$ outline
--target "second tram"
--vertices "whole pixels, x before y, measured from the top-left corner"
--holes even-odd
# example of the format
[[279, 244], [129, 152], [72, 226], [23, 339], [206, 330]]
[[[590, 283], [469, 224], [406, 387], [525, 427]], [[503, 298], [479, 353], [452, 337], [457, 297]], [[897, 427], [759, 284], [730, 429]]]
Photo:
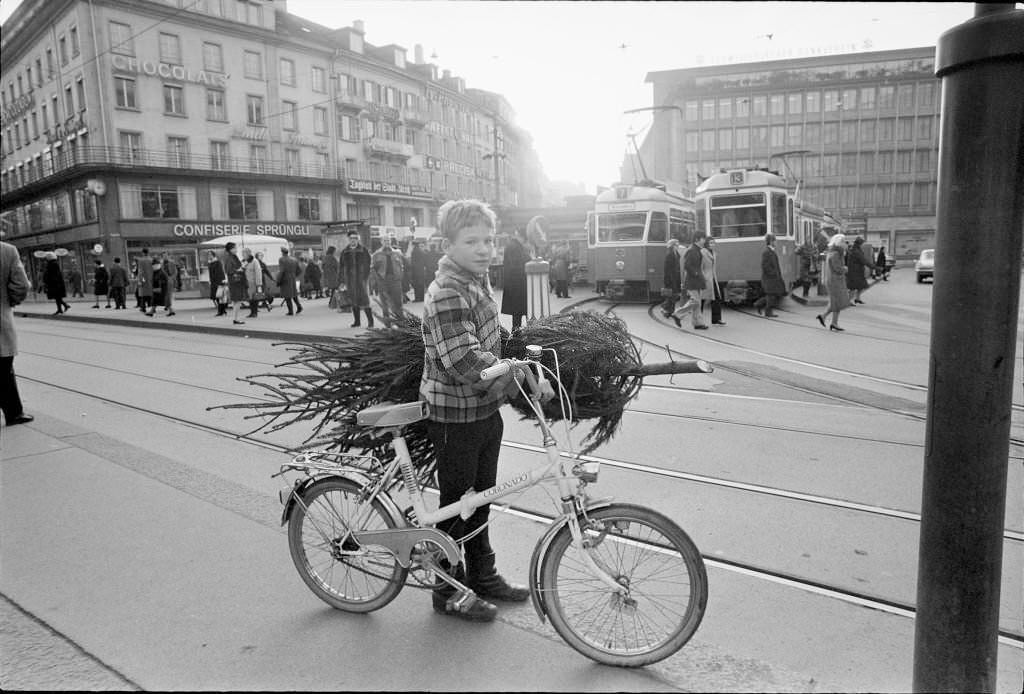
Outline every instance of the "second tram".
[[776, 172], [760, 168], [730, 170], [714, 174], [702, 182], [696, 190], [696, 228], [716, 241], [716, 273], [727, 301], [737, 303], [753, 300], [761, 295], [761, 259], [767, 233], [772, 233], [786, 286], [790, 288], [799, 274], [799, 258], [795, 250], [808, 240], [814, 243], [842, 230], [841, 221], [821, 208], [797, 198], [785, 179]]
[[597, 196], [594, 212], [588, 216], [587, 225], [589, 272], [595, 291], [609, 299], [627, 302], [655, 302], [661, 300], [666, 244], [671, 237], [689, 245], [693, 236], [695, 219], [693, 198], [666, 191], [665, 185], [652, 181], [643, 181], [633, 184], [617, 184]]

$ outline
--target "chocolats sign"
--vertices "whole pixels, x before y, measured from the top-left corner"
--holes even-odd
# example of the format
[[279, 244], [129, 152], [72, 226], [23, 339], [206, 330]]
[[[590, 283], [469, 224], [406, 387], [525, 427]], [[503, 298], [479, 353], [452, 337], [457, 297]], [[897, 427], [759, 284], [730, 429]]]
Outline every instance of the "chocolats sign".
[[173, 229], [174, 235], [180, 237], [211, 237], [244, 234], [257, 234], [262, 235], [288, 237], [309, 236], [313, 233], [308, 224], [277, 224], [273, 223], [257, 224], [193, 223], [195, 224], [174, 224]]
[[207, 85], [223, 87], [227, 85], [227, 77], [223, 74], [202, 70], [192, 70], [180, 65], [173, 65], [161, 62], [143, 60], [117, 55], [111, 57], [112, 64], [115, 70], [139, 73], [151, 76], [158, 76], [169, 79]]
[[348, 178], [346, 182], [346, 189], [348, 193], [355, 194], [386, 195], [393, 195], [424, 198], [432, 198], [431, 193], [427, 188], [418, 185]]

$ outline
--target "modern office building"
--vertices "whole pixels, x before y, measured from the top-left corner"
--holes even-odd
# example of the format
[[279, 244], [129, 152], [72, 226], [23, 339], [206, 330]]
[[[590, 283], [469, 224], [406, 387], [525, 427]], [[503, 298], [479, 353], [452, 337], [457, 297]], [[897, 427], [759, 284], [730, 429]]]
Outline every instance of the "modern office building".
[[[698, 176], [733, 167], [766, 166], [800, 181], [801, 195], [844, 218], [849, 232], [866, 236], [876, 249], [882, 244], [899, 259], [915, 257], [920, 249], [934, 245], [940, 99], [939, 81], [934, 74], [934, 46], [899, 50], [831, 55], [652, 72], [646, 78], [653, 86], [653, 125], [640, 150], [649, 174], [676, 189], [696, 188]], [[634, 168], [628, 159], [622, 170], [623, 180], [632, 180]]]
[[144, 247], [186, 258], [189, 281], [194, 283], [206, 261], [198, 243], [236, 232], [280, 236], [300, 248], [323, 249], [341, 220], [363, 220], [375, 234], [405, 235], [414, 219], [421, 234], [433, 229], [438, 204], [454, 197], [479, 197], [499, 206], [540, 205], [539, 164], [529, 135], [516, 126], [512, 108], [500, 94], [466, 87], [464, 80], [424, 60], [419, 45], [411, 58], [403, 46], [369, 44], [362, 21], [334, 30], [291, 15], [282, 0], [25, 0], [4, 25], [0, 51], [0, 210], [4, 235], [28, 257], [39, 251], [66, 248], [70, 261], [89, 266], [94, 255], [133, 257]]

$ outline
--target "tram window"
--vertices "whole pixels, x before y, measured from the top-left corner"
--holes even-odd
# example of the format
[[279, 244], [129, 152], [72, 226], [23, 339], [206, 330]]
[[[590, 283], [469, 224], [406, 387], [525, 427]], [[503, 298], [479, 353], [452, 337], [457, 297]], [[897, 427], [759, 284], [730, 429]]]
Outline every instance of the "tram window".
[[772, 205], [772, 211], [773, 229], [776, 236], [790, 236], [789, 216], [787, 214], [787, 196], [783, 193], [771, 193]]
[[767, 230], [766, 208], [762, 206], [754, 207], [715, 209], [711, 209], [711, 236], [719, 239], [763, 237]]
[[711, 198], [711, 208], [724, 207], [735, 207], [747, 205], [763, 205], [765, 201], [764, 193], [751, 193], [747, 194], [718, 195]]
[[624, 213], [610, 213], [598, 215], [598, 242], [633, 241], [639, 241], [643, 239], [647, 214], [643, 212], [628, 212]]
[[[707, 213], [702, 203], [696, 210], [696, 229], [703, 233], [707, 233]], [[692, 233], [691, 238], [692, 240]]]
[[653, 243], [665, 243], [668, 238], [668, 229], [669, 225], [667, 217], [664, 212], [652, 212], [651, 215], [650, 227], [647, 241]]

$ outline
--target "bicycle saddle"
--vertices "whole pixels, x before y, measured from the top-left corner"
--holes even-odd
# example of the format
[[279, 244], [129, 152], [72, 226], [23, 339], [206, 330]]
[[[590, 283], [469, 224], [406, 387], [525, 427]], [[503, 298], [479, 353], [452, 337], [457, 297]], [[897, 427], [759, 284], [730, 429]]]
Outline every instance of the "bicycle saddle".
[[402, 403], [384, 402], [366, 408], [358, 412], [356, 416], [357, 425], [371, 427], [399, 427], [419, 421], [426, 418], [429, 412], [427, 403], [422, 401]]

